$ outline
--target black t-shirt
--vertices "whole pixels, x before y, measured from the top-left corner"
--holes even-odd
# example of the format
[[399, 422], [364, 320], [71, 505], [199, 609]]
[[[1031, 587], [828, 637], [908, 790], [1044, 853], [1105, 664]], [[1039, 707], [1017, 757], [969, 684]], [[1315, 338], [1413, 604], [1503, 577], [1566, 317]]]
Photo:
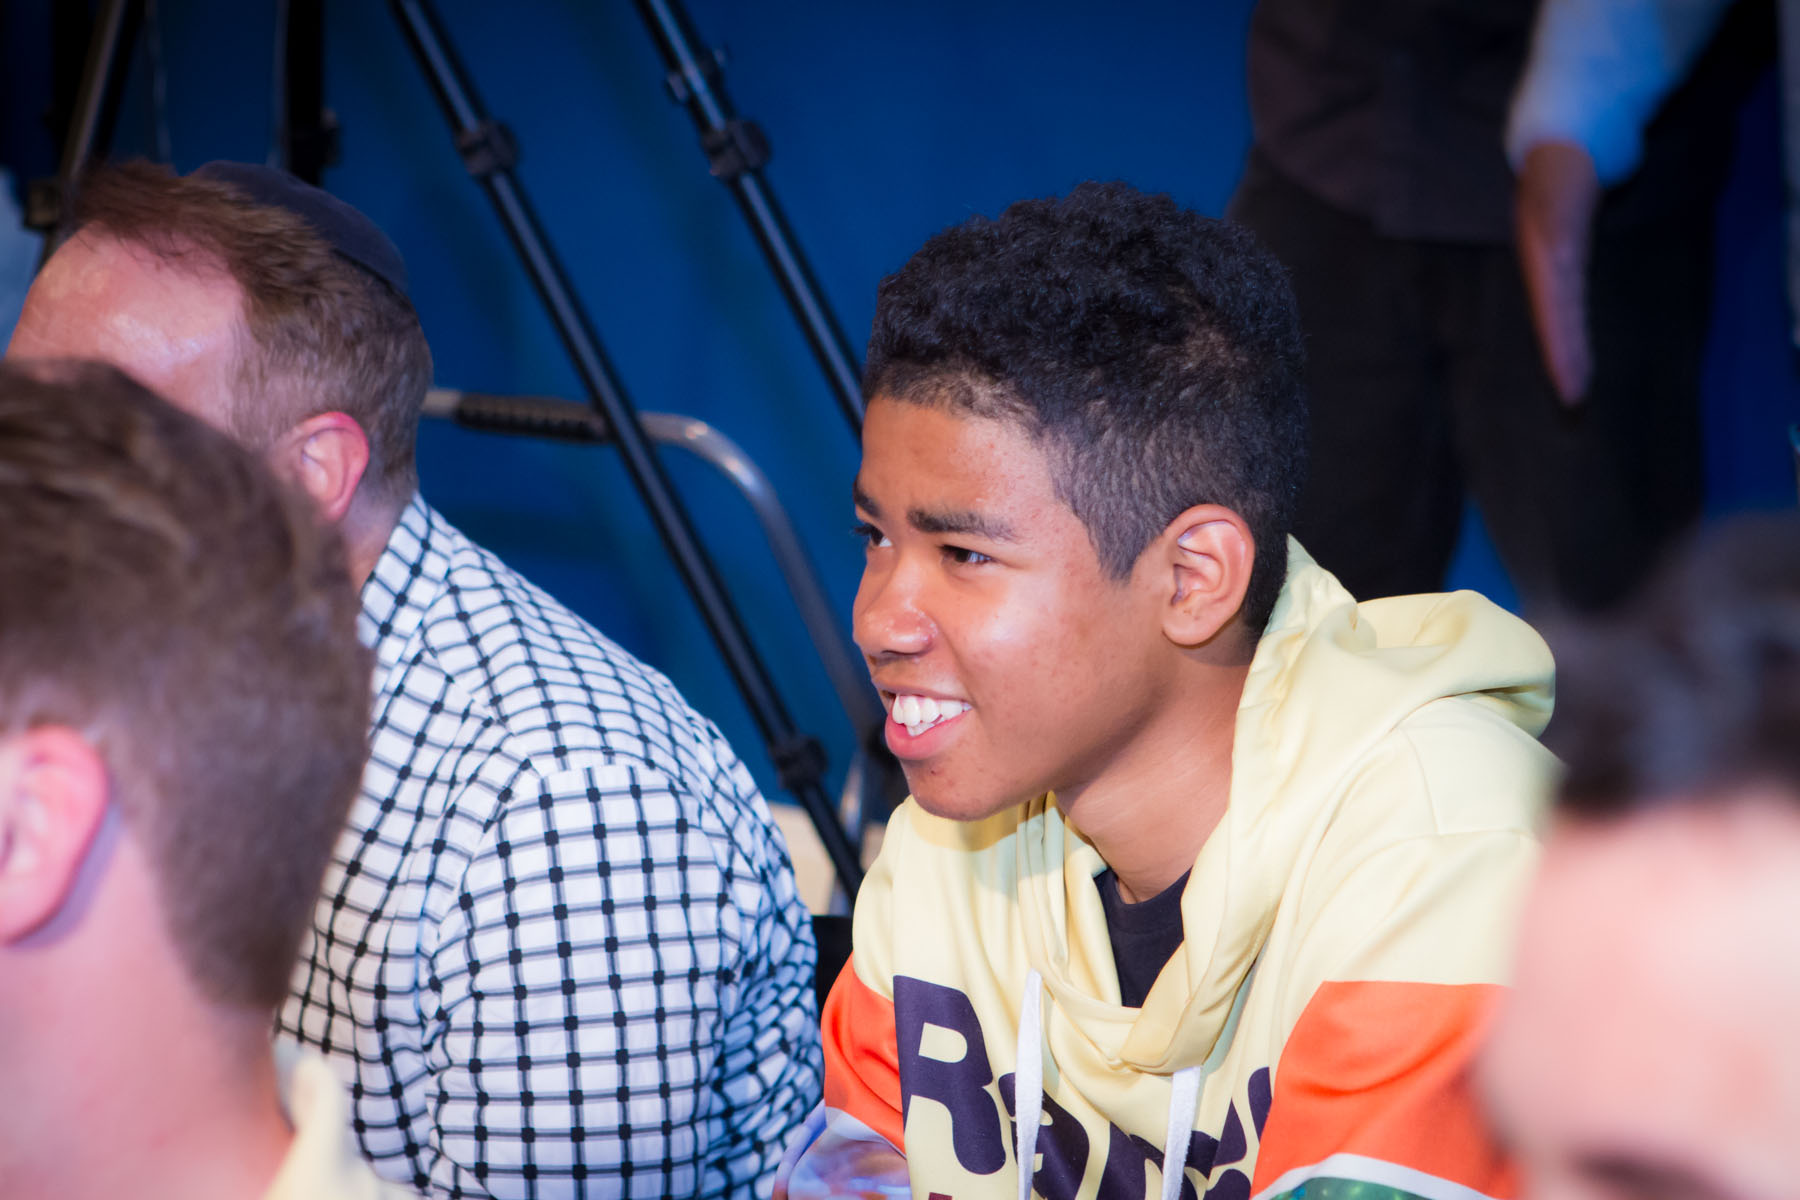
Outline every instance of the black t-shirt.
[[1179, 903], [1190, 873], [1185, 874], [1158, 895], [1137, 903], [1126, 902], [1119, 893], [1116, 874], [1109, 867], [1094, 878], [1102, 901], [1121, 991], [1121, 1003], [1128, 1007], [1141, 1007], [1153, 983], [1185, 938]]

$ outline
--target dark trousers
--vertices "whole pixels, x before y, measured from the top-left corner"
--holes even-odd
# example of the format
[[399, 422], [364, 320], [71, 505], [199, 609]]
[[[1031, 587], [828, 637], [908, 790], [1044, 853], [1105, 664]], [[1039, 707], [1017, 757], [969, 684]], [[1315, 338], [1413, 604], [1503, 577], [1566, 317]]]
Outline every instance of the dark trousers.
[[1588, 314], [1595, 369], [1586, 403], [1573, 410], [1561, 407], [1543, 370], [1518, 265], [1510, 246], [1431, 243], [1381, 236], [1365, 220], [1327, 205], [1253, 152], [1229, 215], [1257, 233], [1292, 273], [1309, 354], [1313, 463], [1295, 534], [1359, 598], [1439, 589], [1457, 536], [1465, 492], [1473, 497], [1527, 608], [1603, 609], [1627, 594], [1700, 511], [1703, 491], [1699, 390], [1710, 307], [1715, 209], [1731, 160], [1737, 113], [1773, 58], [1774, 6], [1766, 0], [1744, 0], [1730, 10], [1711, 43], [1646, 131], [1643, 163], [1629, 181], [1605, 193], [1597, 219], [1589, 268]]
[[1558, 403], [1541, 364], [1517, 262], [1510, 247], [1430, 243], [1381, 237], [1364, 220], [1327, 205], [1253, 155], [1229, 215], [1255, 232], [1290, 270], [1308, 343], [1312, 468], [1294, 533], [1359, 598], [1439, 590], [1453, 550], [1466, 488], [1478, 506], [1526, 606], [1606, 607], [1635, 585], [1670, 539], [1698, 517], [1703, 487], [1698, 397], [1711, 279], [1710, 209], [1674, 239], [1660, 221], [1645, 229], [1603, 211], [1590, 269], [1590, 324], [1596, 367], [1588, 401], [1571, 411]]

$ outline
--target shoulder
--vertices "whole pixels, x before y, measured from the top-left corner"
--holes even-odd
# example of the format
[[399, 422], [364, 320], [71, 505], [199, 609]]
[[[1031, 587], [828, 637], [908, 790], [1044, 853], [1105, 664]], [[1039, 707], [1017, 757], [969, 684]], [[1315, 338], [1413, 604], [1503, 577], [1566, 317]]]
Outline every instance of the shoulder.
[[1554, 785], [1556, 759], [1530, 734], [1497, 709], [1467, 696], [1451, 696], [1422, 705], [1366, 745], [1344, 770], [1307, 831], [1279, 903], [1272, 948], [1278, 958], [1291, 954], [1297, 1002], [1324, 980], [1393, 980], [1452, 984], [1501, 982], [1506, 976], [1512, 924], [1536, 866], [1543, 809]]
[[451, 529], [443, 538], [447, 560], [443, 584], [420, 621], [420, 651], [494, 728], [494, 740], [506, 754], [545, 776], [580, 767], [623, 763], [655, 770], [681, 786], [705, 788], [741, 766], [713, 724], [692, 708], [667, 678], [636, 658], [492, 554]]
[[1400, 730], [1367, 756], [1285, 887], [1267, 949], [1288, 1027], [1326, 984], [1491, 985], [1506, 981], [1513, 925], [1539, 859], [1537, 818], [1551, 767], [1549, 756], [1525, 751], [1481, 754], [1464, 742], [1460, 731]]
[[1377, 841], [1487, 833], [1533, 833], [1554, 783], [1557, 761], [1533, 734], [1469, 697], [1446, 697], [1417, 709], [1371, 746], [1348, 778], [1342, 817], [1351, 826], [1366, 826]]
[[1496, 970], [1507, 940], [1510, 916], [1536, 864], [1540, 819], [1554, 783], [1555, 759], [1529, 733], [1472, 703], [1452, 698], [1423, 707], [1369, 747], [1349, 771], [1288, 891], [1308, 927], [1343, 951], [1359, 929], [1385, 942], [1421, 945], [1439, 938], [1492, 938], [1495, 953], [1481, 955], [1483, 973]]
[[[579, 844], [608, 861], [703, 873], [744, 912], [761, 912], [768, 902], [750, 903], [748, 892], [762, 886], [771, 896], [791, 891], [791, 869], [776, 825], [749, 772], [712, 722], [694, 710], [666, 677], [629, 653], [492, 554], [434, 516], [433, 547], [442, 553], [442, 577], [425, 605], [404, 662], [391, 676], [382, 702], [406, 715], [378, 723], [377, 741], [386, 740], [415, 771], [429, 766], [446, 791], [441, 842], [475, 876], [485, 870], [516, 877], [525, 846], [540, 855], [546, 837], [572, 851]], [[441, 739], [432, 733], [433, 708], [453, 716]], [[420, 736], [434, 743], [429, 763], [411, 748]]]
[[1535, 735], [1474, 698], [1449, 698], [1424, 707], [1402, 723], [1397, 732], [1429, 798], [1433, 827], [1440, 833], [1535, 830], [1560, 766]]

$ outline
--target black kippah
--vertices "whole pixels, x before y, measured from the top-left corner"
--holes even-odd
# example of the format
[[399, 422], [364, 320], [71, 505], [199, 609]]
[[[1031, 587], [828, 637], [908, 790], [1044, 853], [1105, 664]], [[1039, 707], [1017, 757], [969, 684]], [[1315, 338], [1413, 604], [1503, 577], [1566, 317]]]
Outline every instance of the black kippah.
[[406, 268], [396, 245], [371, 221], [351, 205], [276, 168], [259, 164], [213, 161], [195, 170], [192, 175], [230, 185], [258, 204], [281, 208], [300, 218], [337, 253], [377, 277], [403, 298], [408, 296]]

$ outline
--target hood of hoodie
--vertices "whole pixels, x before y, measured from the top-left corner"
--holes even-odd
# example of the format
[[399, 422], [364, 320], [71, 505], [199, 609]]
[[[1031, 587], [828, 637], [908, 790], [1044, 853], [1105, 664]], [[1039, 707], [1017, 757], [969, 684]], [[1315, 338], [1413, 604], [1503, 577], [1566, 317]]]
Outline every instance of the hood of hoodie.
[[1252, 661], [1237, 714], [1228, 810], [1200, 852], [1182, 899], [1185, 940], [1140, 1009], [1127, 1009], [1101, 998], [1116, 990], [1114, 965], [1102, 920], [1069, 921], [1072, 905], [1099, 905], [1092, 878], [1105, 864], [1049, 801], [1033, 804], [1018, 831], [1018, 892], [1027, 953], [1052, 1001], [1112, 1063], [1159, 1074], [1198, 1064], [1213, 1051], [1241, 985], [1257, 959], [1301, 854], [1329, 821], [1358, 762], [1411, 717], [1434, 704], [1473, 704], [1535, 737], [1551, 715], [1553, 665], [1546, 643], [1528, 625], [1474, 592], [1394, 597], [1360, 603], [1291, 540], [1288, 578]]

